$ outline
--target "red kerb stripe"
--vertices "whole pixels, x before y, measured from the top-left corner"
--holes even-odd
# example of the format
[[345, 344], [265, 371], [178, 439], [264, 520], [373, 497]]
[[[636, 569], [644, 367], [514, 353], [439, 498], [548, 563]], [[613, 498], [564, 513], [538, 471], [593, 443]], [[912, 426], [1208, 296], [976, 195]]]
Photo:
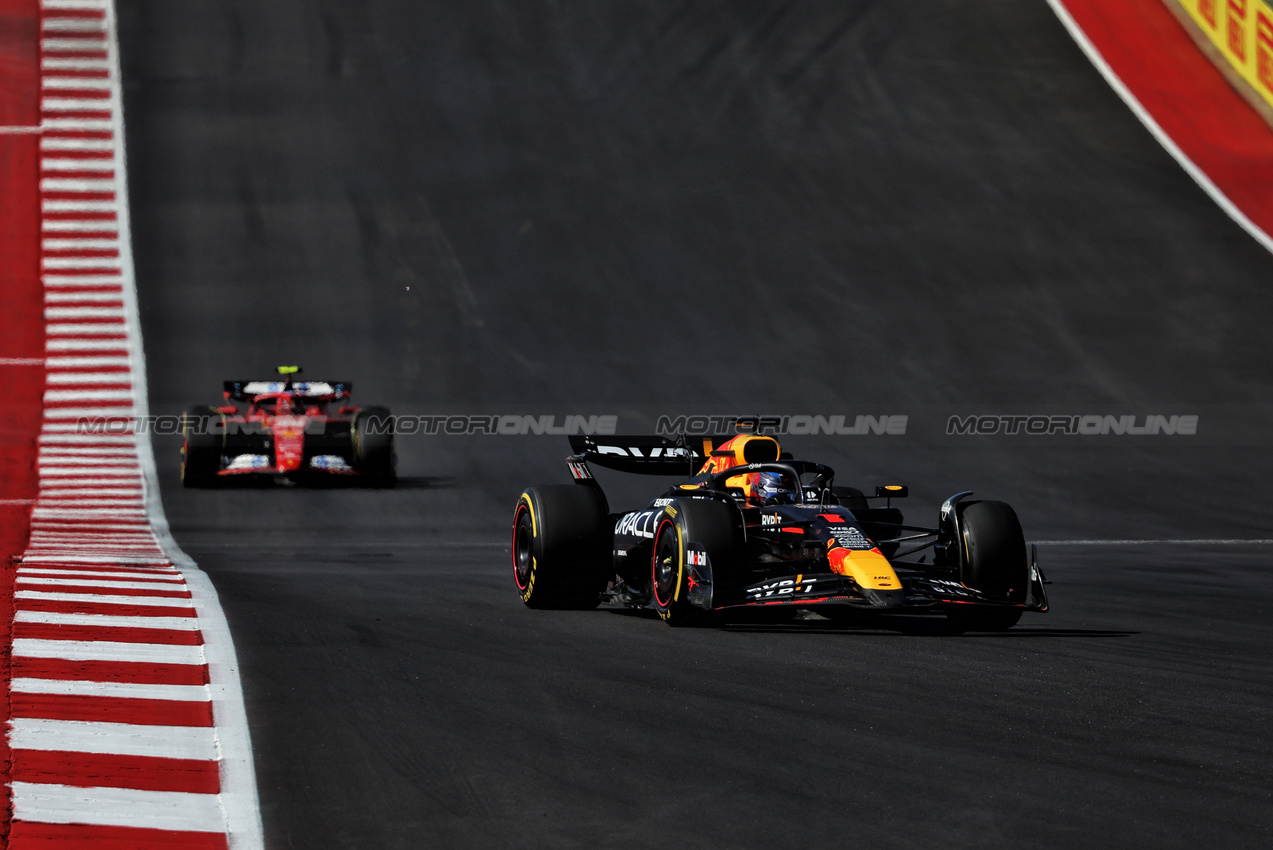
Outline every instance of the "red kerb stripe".
[[201, 633], [197, 631], [171, 630], [167, 629], [50, 624], [20, 621], [13, 624], [13, 638], [53, 640], [98, 641], [194, 646], [203, 645]]
[[206, 665], [167, 664], [144, 662], [77, 661], [20, 657], [13, 658], [12, 672], [13, 678], [34, 678], [83, 681], [126, 682], [141, 684], [202, 685], [209, 683]]
[[179, 850], [228, 850], [228, 837], [222, 833], [184, 832], [126, 827], [117, 827], [77, 824], [49, 824], [14, 821], [10, 833], [9, 850], [24, 850], [38, 848], [42, 850]]
[[36, 750], [14, 750], [13, 755], [12, 781], [59, 784], [81, 787], [111, 787], [144, 790], [213, 794], [220, 793], [218, 762], [211, 761]]
[[0, 66], [4, 71], [4, 83], [0, 88], [0, 125], [15, 126], [29, 126], [39, 123], [37, 110], [39, 87], [39, 8], [35, 0], [8, 0], [0, 3], [0, 32], [4, 32], [4, 38], [0, 40]]
[[117, 604], [95, 600], [58, 600], [22, 598], [15, 601], [17, 609], [22, 610], [64, 613], [104, 614], [118, 616], [152, 616], [195, 617], [197, 611], [192, 607], [142, 606], [130, 604]]
[[[68, 593], [80, 593], [98, 595], [116, 595], [136, 597], [191, 598], [190, 591], [171, 590], [123, 589], [119, 588], [72, 585], [24, 585], [18, 589], [25, 590], [40, 590], [49, 592]], [[22, 584], [21, 577], [17, 583]]]
[[13, 692], [11, 696], [12, 717], [52, 719], [71, 721], [104, 722], [159, 726], [210, 727], [214, 725], [211, 702], [150, 699], [138, 699], [96, 696]]
[[44, 19], [59, 18], [82, 19], [90, 19], [92, 18], [101, 19], [105, 18], [105, 11], [101, 9], [84, 8], [84, 9], [77, 8], [75, 9], [44, 9], [43, 14]]
[[[35, 578], [39, 577], [56, 578], [66, 577], [64, 572], [47, 569], [42, 566], [35, 570], [24, 569], [20, 574], [22, 578]], [[95, 572], [101, 572], [114, 571], [119, 573], [121, 578], [131, 578], [134, 573], [140, 572], [146, 568], [131, 570], [115, 567], [98, 567], [94, 565], [91, 569]], [[171, 574], [155, 570], [148, 575], [135, 576], [143, 581], [152, 577], [159, 579], [173, 579], [173, 584], [180, 583], [174, 580], [180, 579], [179, 574]], [[101, 578], [110, 578], [108, 575]], [[85, 568], [81, 565], [81, 569]]]

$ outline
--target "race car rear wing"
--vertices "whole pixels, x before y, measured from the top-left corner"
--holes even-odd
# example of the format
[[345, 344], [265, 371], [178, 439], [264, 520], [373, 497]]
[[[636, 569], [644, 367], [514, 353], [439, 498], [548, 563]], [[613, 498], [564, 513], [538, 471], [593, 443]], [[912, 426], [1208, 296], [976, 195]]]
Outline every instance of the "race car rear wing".
[[643, 435], [621, 436], [570, 435], [569, 440], [574, 455], [568, 460], [572, 463], [572, 474], [579, 461], [622, 472], [654, 475], [691, 477], [697, 473], [715, 447], [731, 437], [684, 437], [671, 438]]
[[284, 392], [292, 392], [298, 400], [330, 400], [349, 397], [352, 391], [352, 384], [348, 382], [264, 380], [253, 381], [224, 381], [224, 395], [227, 400], [250, 402], [260, 395]]

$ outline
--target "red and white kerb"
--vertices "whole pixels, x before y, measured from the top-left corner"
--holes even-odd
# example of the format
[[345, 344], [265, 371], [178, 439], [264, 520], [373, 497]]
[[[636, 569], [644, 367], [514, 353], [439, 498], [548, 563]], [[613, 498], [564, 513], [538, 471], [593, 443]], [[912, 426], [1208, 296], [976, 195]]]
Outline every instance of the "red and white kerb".
[[12, 645], [11, 721], [7, 739], [12, 750], [10, 847], [81, 846], [256, 848], [263, 846], [251, 755], [233, 650], [214, 592], [203, 573], [172, 543], [158, 498], [149, 438], [130, 431], [88, 433], [77, 423], [94, 419], [127, 422], [148, 412], [129, 244], [117, 51], [112, 0], [40, 0], [40, 145], [41, 277], [45, 298], [46, 384], [38, 454], [39, 490], [31, 512], [29, 544], [17, 567]]

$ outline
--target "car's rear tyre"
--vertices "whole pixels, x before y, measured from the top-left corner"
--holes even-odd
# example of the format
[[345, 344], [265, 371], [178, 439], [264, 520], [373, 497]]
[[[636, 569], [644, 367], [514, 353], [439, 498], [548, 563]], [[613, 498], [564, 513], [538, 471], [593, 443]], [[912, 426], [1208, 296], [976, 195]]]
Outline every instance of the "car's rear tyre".
[[518, 500], [514, 518], [512, 554], [515, 582], [522, 601], [530, 608], [595, 608], [612, 573], [612, 528], [604, 496], [598, 488], [578, 485], [549, 485], [525, 489]]
[[699, 543], [707, 552], [713, 571], [713, 579], [717, 583], [738, 560], [742, 546], [734, 508], [722, 502], [703, 500], [680, 500], [666, 507], [656, 524], [651, 557], [651, 603], [662, 619], [672, 626], [713, 625], [719, 622], [720, 615], [692, 605], [689, 600], [689, 584], [690, 572], [687, 562], [688, 543]]
[[[959, 506], [963, 553], [961, 581], [968, 586], [987, 593], [1006, 595], [1009, 602], [1018, 605], [1024, 603], [1029, 581], [1029, 564], [1023, 532], [1016, 514], [1007, 503], [996, 501], [965, 502]], [[1012, 627], [1021, 619], [1023, 608], [973, 605], [957, 605], [946, 611], [951, 626], [960, 631], [1002, 631]]]
[[365, 407], [356, 413], [351, 426], [351, 436], [354, 469], [362, 475], [365, 482], [373, 487], [392, 487], [396, 483], [394, 425], [389, 409], [383, 407]]
[[192, 406], [183, 413], [182, 424], [183, 441], [181, 471], [181, 480], [184, 487], [190, 488], [211, 486], [217, 482], [217, 475], [221, 467], [224, 437], [216, 427], [220, 415], [207, 406]]

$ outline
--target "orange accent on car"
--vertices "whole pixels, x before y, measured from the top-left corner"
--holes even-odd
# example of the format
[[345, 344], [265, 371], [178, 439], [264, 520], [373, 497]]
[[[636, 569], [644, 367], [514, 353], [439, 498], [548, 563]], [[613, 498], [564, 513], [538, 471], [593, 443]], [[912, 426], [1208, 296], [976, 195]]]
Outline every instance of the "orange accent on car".
[[[781, 449], [776, 439], [766, 436], [740, 434], [722, 443], [714, 455], [708, 448], [710, 441], [704, 440], [705, 453], [708, 457], [699, 474], [720, 472], [753, 462], [777, 461], [781, 455]], [[755, 474], [743, 474], [726, 480], [725, 487], [742, 489], [745, 498], [751, 498], [751, 490], [755, 480]]]
[[889, 562], [878, 549], [864, 550], [853, 550], [837, 547], [828, 552], [828, 559], [833, 573], [853, 578], [860, 587], [874, 589], [885, 589], [901, 587], [900, 581]]

